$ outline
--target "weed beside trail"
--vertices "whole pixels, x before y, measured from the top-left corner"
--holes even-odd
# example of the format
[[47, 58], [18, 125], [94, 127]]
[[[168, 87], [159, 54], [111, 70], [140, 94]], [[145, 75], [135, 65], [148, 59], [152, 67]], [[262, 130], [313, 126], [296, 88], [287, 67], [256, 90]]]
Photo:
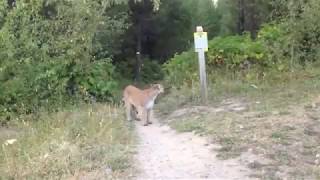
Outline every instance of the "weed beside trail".
[[[42, 113], [35, 121], [33, 116], [25, 117], [18, 120], [15, 124], [14, 128], [5, 129], [1, 129], [0, 134], [1, 149], [0, 150], [0, 173], [2, 178], [7, 179], [67, 179], [71, 178], [97, 179], [120, 178], [129, 174], [133, 140], [133, 132], [130, 126], [124, 120], [122, 113], [118, 108], [106, 105], [98, 105], [88, 106], [88, 105], [68, 111], [64, 111], [53, 114]], [[16, 139], [16, 142], [9, 144], [8, 140]]]
[[199, 99], [192, 88], [172, 89], [170, 94], [162, 99], [158, 107], [163, 116], [163, 123], [167, 123], [178, 131], [183, 132], [194, 132], [198, 134], [207, 136], [216, 144], [220, 144], [221, 148], [217, 149], [219, 158], [223, 159], [234, 158], [240, 158], [245, 161], [249, 167], [255, 170], [253, 176], [264, 179], [315, 179], [320, 178], [320, 97], [320, 87], [319, 74], [315, 71], [313, 72], [298, 72], [286, 74], [280, 74], [261, 82], [253, 82], [243, 81], [239, 79], [231, 79], [220, 77], [216, 77], [216, 83], [210, 86], [211, 88], [209, 105], [204, 106], [199, 103]]

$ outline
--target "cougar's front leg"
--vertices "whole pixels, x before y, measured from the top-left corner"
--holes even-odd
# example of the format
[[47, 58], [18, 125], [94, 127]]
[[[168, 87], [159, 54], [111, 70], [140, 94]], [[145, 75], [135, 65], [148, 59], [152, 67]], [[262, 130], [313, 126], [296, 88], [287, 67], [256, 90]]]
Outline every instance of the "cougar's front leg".
[[144, 123], [144, 126], [147, 126], [149, 124], [148, 121], [148, 110], [143, 110], [142, 115]]
[[151, 110], [147, 110], [147, 122], [148, 124], [152, 124], [152, 121], [150, 120], [151, 116]]
[[128, 122], [129, 121], [133, 120], [132, 119], [131, 113], [132, 109], [131, 108], [131, 104], [127, 102], [125, 102], [126, 114]]

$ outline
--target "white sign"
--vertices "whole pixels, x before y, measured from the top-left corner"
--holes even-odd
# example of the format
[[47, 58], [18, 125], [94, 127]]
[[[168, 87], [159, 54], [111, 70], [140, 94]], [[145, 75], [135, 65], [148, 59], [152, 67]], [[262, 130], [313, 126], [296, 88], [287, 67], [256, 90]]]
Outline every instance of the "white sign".
[[207, 32], [195, 32], [194, 35], [195, 51], [198, 52], [200, 51], [198, 50], [201, 50], [207, 52], [208, 50], [208, 43]]

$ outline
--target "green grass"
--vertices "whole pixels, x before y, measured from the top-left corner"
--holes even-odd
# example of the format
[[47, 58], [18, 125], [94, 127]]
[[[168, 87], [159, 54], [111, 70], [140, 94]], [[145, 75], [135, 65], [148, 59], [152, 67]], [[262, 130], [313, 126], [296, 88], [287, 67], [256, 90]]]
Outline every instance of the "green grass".
[[[179, 132], [191, 132], [200, 133], [204, 131], [205, 131], [204, 123], [200, 123], [203, 122], [201, 118], [195, 118], [195, 120], [193, 119], [184, 119], [181, 121], [174, 121], [170, 124]], [[199, 121], [199, 123], [195, 123], [195, 121]]]
[[[134, 142], [132, 127], [125, 122], [122, 111], [116, 107], [99, 104], [90, 106], [86, 105], [55, 113], [50, 114], [42, 113], [38, 116], [25, 116], [15, 121], [13, 126], [0, 132], [0, 141], [1, 145], [0, 154], [0, 174], [3, 179], [64, 179], [81, 177], [87, 179], [114, 179], [127, 176], [130, 172], [131, 168], [132, 146]], [[5, 142], [9, 139], [16, 139], [16, 142], [8, 145]]]
[[[199, 111], [195, 114], [193, 110], [200, 106], [198, 87], [197, 85], [189, 86], [185, 86], [179, 89], [175, 88], [171, 88], [171, 92], [167, 96], [162, 98], [158, 107], [158, 112], [163, 112], [162, 117], [164, 123], [169, 123], [170, 126], [182, 132], [192, 132], [204, 134], [210, 138], [213, 142], [222, 146], [218, 151], [218, 157], [222, 159], [234, 158], [249, 150], [271, 161], [272, 162], [261, 160], [259, 168], [254, 168], [255, 172], [254, 176], [264, 179], [280, 179], [284, 178], [278, 173], [286, 172], [285, 175], [288, 179], [320, 179], [320, 167], [317, 163], [320, 159], [316, 157], [320, 152], [320, 117], [320, 68], [315, 66], [306, 69], [297, 69], [292, 72], [266, 72], [266, 76], [262, 79], [254, 78], [248, 78], [226, 73], [216, 72], [214, 76], [209, 76], [209, 103], [205, 106], [210, 107], [204, 112]], [[247, 108], [242, 111], [236, 111], [230, 110], [231, 105], [236, 104]], [[171, 115], [181, 108], [186, 109], [184, 114], [177, 117], [171, 118]], [[223, 110], [216, 113], [214, 110]], [[226, 103], [230, 100], [230, 104]]]

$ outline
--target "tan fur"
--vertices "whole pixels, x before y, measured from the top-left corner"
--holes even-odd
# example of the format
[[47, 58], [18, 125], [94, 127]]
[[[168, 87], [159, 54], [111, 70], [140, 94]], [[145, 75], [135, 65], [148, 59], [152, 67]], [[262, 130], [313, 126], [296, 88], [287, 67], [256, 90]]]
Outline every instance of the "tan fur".
[[158, 84], [153, 84], [150, 88], [142, 90], [135, 87], [136, 86], [130, 85], [128, 86], [124, 89], [123, 94], [123, 100], [125, 104], [126, 110], [127, 119], [128, 121], [132, 120], [133, 113], [133, 109], [134, 107], [137, 112], [138, 118], [144, 121], [144, 125], [147, 126], [145, 125], [151, 124], [150, 117], [150, 113], [153, 107], [154, 103], [155, 100], [160, 93], [164, 92], [162, 85]]

